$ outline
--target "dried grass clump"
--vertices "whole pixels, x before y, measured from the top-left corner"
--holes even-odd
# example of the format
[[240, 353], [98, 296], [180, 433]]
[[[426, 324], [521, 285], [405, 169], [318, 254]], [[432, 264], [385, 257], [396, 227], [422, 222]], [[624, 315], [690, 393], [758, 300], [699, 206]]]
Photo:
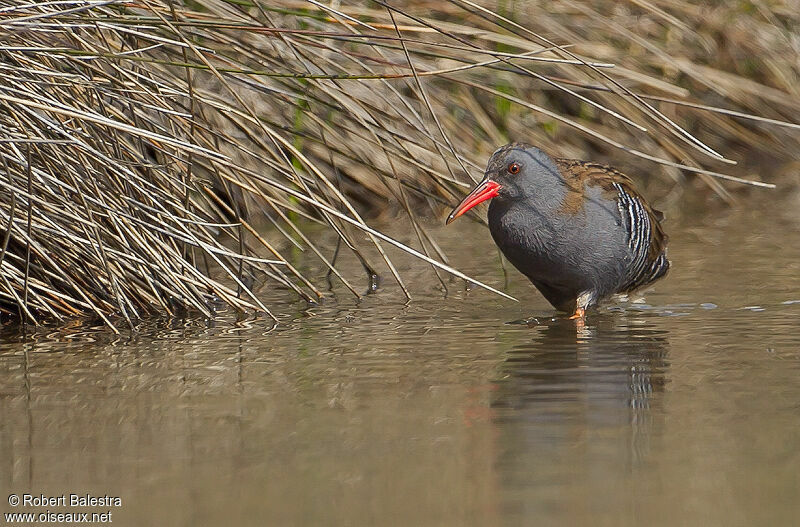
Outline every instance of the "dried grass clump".
[[[720, 180], [770, 187], [732, 169], [725, 147], [744, 144], [752, 151], [788, 158], [797, 146], [798, 11], [781, 5], [753, 4], [752, 12], [738, 13], [738, 7], [700, 7], [670, 1], [525, 3], [522, 11], [464, 0], [441, 3], [373, 1], [344, 6], [315, 1], [125, 1], [75, 0], [18, 2], [0, 0], [0, 167], [0, 310], [33, 322], [93, 312], [114, 328], [120, 316], [130, 323], [150, 313], [188, 310], [211, 316], [216, 301], [242, 311], [270, 311], [251, 290], [254, 276], [263, 276], [311, 301], [323, 294], [282, 255], [288, 247], [298, 247], [322, 261], [357, 297], [357, 289], [303, 231], [308, 221], [327, 225], [373, 276], [380, 259], [406, 294], [410, 295], [384, 248], [391, 244], [461, 278], [417, 219], [422, 214], [438, 214], [480, 176], [486, 155], [508, 139], [527, 140], [567, 156], [615, 150], [655, 162], [678, 183], [694, 172], [722, 196], [729, 195]], [[416, 243], [408, 247], [367, 226], [363, 212], [386, 204], [405, 213]], [[263, 212], [275, 228], [265, 232], [252, 223]]]

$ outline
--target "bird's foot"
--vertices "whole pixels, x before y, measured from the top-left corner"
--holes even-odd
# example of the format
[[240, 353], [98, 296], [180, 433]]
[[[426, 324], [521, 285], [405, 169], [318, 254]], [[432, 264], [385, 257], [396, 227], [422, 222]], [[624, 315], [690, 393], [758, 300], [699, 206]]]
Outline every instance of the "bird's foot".
[[568, 319], [572, 320], [584, 320], [585, 318], [585, 309], [581, 307], [577, 307], [579, 308], [576, 308], [575, 313]]

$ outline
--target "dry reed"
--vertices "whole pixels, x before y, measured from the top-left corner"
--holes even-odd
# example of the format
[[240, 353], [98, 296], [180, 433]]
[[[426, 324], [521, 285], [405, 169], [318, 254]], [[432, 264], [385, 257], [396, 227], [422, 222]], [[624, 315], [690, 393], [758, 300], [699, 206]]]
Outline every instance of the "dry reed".
[[[252, 291], [253, 277], [263, 276], [313, 302], [322, 292], [283, 256], [287, 247], [299, 247], [320, 260], [357, 297], [359, 291], [303, 231], [308, 222], [325, 224], [357, 256], [370, 276], [384, 267], [411, 296], [385, 249], [391, 245], [412, 253], [441, 271], [467, 278], [447, 265], [445, 255], [419, 221], [419, 215], [441, 214], [480, 175], [484, 158], [502, 142], [524, 139], [566, 156], [615, 150], [659, 164], [661, 172], [681, 183], [692, 173], [725, 198], [731, 183], [771, 187], [738, 167], [725, 154], [747, 144], [748, 152], [788, 160], [797, 151], [800, 108], [797, 92], [800, 49], [798, 2], [697, 5], [682, 1], [479, 3], [463, 0], [440, 3], [375, 1], [345, 5], [321, 1], [173, 0], [67, 0], [23, 2], [0, 0], [0, 243], [0, 310], [31, 322], [93, 313], [113, 328], [155, 312], [193, 311], [210, 317], [219, 302], [240, 311], [270, 311]], [[388, 203], [405, 213], [416, 249], [367, 226], [362, 213], [375, 205]], [[261, 213], [275, 226], [267, 232], [253, 225]]]

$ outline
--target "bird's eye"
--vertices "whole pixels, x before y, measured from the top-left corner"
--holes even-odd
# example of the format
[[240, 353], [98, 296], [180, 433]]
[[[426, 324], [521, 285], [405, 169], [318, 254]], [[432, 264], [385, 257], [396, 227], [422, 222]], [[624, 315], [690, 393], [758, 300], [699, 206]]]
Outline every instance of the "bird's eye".
[[521, 168], [519, 164], [515, 162], [509, 165], [507, 169], [510, 174], [517, 174], [519, 173]]

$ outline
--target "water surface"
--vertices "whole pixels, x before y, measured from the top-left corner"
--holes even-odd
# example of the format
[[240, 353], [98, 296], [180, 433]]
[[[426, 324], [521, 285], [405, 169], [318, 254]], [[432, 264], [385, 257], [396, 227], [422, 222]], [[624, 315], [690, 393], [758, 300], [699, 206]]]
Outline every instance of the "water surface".
[[[41, 329], [23, 340], [7, 327], [0, 342], [0, 512], [10, 511], [4, 497], [13, 492], [110, 494], [124, 499], [113, 520], [122, 525], [800, 525], [800, 249], [800, 217], [768, 207], [743, 207], [671, 225], [673, 271], [638, 303], [612, 304], [590, 314], [584, 327], [558, 317], [524, 279], [510, 270], [508, 291], [524, 302], [514, 303], [450, 280], [446, 296], [428, 266], [398, 258], [415, 300], [407, 304], [388, 278], [378, 292], [357, 302], [338, 286], [324, 305], [310, 307], [279, 291], [272, 305], [283, 323], [273, 331], [265, 321], [155, 320], [119, 337], [79, 322], [65, 329]], [[501, 287], [504, 277], [486, 229], [465, 221], [435, 232], [456, 266]]]

